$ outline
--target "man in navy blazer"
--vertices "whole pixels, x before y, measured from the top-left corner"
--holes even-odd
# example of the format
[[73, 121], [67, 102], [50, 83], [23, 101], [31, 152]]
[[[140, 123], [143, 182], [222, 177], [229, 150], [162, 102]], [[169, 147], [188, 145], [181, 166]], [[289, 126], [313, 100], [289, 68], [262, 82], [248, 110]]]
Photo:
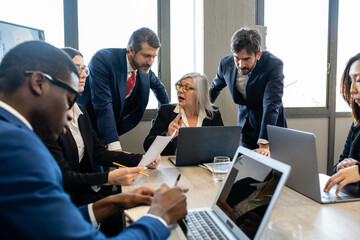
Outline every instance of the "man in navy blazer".
[[105, 239], [104, 235], [90, 224], [95, 225], [111, 215], [132, 207], [151, 203], [149, 214], [133, 224], [113, 239], [166, 239], [169, 235], [169, 231], [166, 225], [176, 222], [180, 218], [186, 216], [186, 199], [180, 187], [170, 188], [164, 184], [155, 192], [147, 188], [139, 188], [132, 192], [113, 195], [83, 207], [78, 210], [63, 189], [61, 171], [55, 160], [40, 139], [53, 140], [66, 131], [65, 125], [72, 119], [71, 107], [78, 98], [79, 73], [72, 60], [62, 51], [47, 43], [39, 41], [30, 41], [18, 45], [6, 54], [0, 65], [0, 205], [0, 235], [2, 239]]
[[224, 87], [228, 87], [234, 101], [238, 106], [238, 125], [243, 126], [241, 141], [243, 146], [254, 150], [264, 155], [270, 155], [266, 126], [269, 124], [283, 127], [287, 127], [286, 119], [282, 100], [284, 84], [283, 65], [282, 61], [268, 51], [261, 51], [261, 37], [258, 31], [253, 29], [241, 28], [233, 34], [231, 41], [231, 50], [233, 55], [227, 56], [222, 59], [219, 65], [216, 76], [209, 89], [211, 101], [214, 102]]
[[[90, 72], [85, 88], [83, 95], [78, 102], [86, 107], [92, 119], [92, 123], [98, 132], [99, 137], [103, 144], [107, 145], [109, 150], [117, 150], [122, 149], [119, 140], [119, 136], [129, 131], [139, 123], [145, 111], [149, 98], [150, 87], [161, 105], [169, 102], [169, 98], [164, 86], [157, 76], [150, 69], [159, 50], [160, 46], [160, 41], [157, 35], [151, 30], [147, 28], [140, 28], [134, 32], [130, 38], [127, 48], [115, 48], [99, 50], [92, 58], [89, 64]], [[133, 73], [135, 70], [136, 80], [134, 86], [128, 86], [129, 80]]]

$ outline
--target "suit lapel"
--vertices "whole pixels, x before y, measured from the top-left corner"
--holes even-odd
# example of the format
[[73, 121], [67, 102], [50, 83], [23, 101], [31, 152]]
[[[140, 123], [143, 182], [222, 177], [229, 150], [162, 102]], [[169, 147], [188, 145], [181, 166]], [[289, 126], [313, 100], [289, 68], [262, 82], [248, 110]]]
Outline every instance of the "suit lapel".
[[[127, 69], [126, 50], [122, 48], [118, 57], [118, 62], [113, 65], [116, 70], [119, 73], [112, 76], [116, 78], [114, 81], [118, 81], [114, 83], [117, 88], [117, 96], [113, 96], [114, 102], [117, 102], [116, 99], [119, 99], [120, 103], [119, 101], [120, 106], [118, 106], [114, 105], [114, 110], [119, 109], [119, 117], [121, 117], [125, 104], [126, 91], [127, 83]], [[118, 77], [118, 78], [115, 77], [119, 76]]]
[[79, 171], [79, 157], [75, 140], [69, 128], [67, 126], [65, 135], [60, 136], [59, 141], [60, 139], [60, 144], [63, 146], [64, 156], [66, 159], [71, 168], [75, 170], [75, 171]]
[[235, 64], [235, 63], [232, 64], [232, 68], [230, 72], [230, 80], [232, 81], [230, 86], [233, 88], [229, 90], [233, 93], [233, 98], [235, 102], [239, 104], [239, 103], [243, 103], [245, 100], [242, 95], [238, 90], [236, 86], [237, 76], [238, 70]]
[[91, 126], [88, 126], [88, 122], [85, 117], [84, 114], [81, 114], [78, 119], [78, 123], [80, 132], [83, 139], [85, 151], [87, 154], [87, 155], [91, 168], [93, 168], [93, 152], [92, 133]]

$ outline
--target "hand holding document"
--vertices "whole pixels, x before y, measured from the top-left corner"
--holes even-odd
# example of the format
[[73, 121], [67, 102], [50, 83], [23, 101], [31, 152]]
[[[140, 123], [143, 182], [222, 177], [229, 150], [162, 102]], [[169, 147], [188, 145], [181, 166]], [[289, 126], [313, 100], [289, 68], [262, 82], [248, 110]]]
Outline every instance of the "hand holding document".
[[156, 138], [148, 150], [143, 157], [138, 166], [147, 166], [157, 158], [167, 145], [175, 135], [177, 131], [175, 130], [171, 136], [157, 136]]

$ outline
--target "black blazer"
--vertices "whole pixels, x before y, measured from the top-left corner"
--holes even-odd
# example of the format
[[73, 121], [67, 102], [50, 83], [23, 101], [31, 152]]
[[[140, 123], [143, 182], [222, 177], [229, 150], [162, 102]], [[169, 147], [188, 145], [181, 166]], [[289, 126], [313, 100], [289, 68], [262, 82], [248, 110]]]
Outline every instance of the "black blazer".
[[[356, 127], [353, 122], [352, 124], [348, 134], [344, 147], [342, 154], [341, 153], [340, 157], [338, 164], [346, 158], [352, 158], [356, 160], [360, 161], [360, 127]], [[336, 173], [336, 170], [337, 164], [333, 167], [333, 172]]]
[[[146, 152], [147, 151], [155, 139], [158, 135], [165, 136], [168, 129], [169, 124], [175, 119], [178, 114], [174, 112], [176, 104], [164, 104], [166, 105], [161, 105], [155, 120], [155, 122], [150, 131], [144, 142], [143, 146]], [[220, 112], [215, 106], [214, 108], [218, 110], [214, 112], [213, 119], [204, 118], [202, 126], [224, 126], [221, 116]], [[171, 141], [166, 147], [160, 155], [175, 155], [177, 144], [177, 137]]]
[[114, 166], [111, 162], [116, 162], [129, 167], [137, 166], [143, 156], [140, 154], [129, 154], [121, 152], [109, 151], [106, 148], [99, 140], [91, 125], [90, 119], [84, 106], [78, 105], [83, 113], [78, 119], [79, 128], [85, 145], [85, 154], [80, 164], [88, 170], [87, 172], [81, 172], [79, 161], [79, 157], [76, 143], [69, 129], [68, 128], [66, 134], [60, 136], [58, 140], [54, 142], [44, 142], [58, 163], [62, 171], [63, 177], [63, 184], [64, 188], [71, 196], [73, 200], [74, 200], [78, 194], [79, 196], [86, 191], [96, 193], [89, 188], [92, 186], [107, 183], [109, 171], [101, 172], [101, 166]]

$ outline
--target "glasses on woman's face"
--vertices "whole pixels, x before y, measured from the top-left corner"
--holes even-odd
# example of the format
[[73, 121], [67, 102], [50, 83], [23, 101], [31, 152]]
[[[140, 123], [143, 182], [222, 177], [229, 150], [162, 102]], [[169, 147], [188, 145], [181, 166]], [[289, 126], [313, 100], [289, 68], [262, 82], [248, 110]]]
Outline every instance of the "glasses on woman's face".
[[191, 90], [195, 90], [195, 88], [194, 88], [189, 85], [181, 85], [180, 83], [176, 83], [175, 86], [175, 87], [178, 92], [181, 88], [183, 92], [186, 93], [190, 91]]
[[75, 64], [78, 70], [78, 71], [80, 75], [83, 70], [86, 74], [86, 75], [90, 75], [89, 74], [90, 71], [88, 67], [84, 65], [85, 66], [83, 66], [79, 64]]

